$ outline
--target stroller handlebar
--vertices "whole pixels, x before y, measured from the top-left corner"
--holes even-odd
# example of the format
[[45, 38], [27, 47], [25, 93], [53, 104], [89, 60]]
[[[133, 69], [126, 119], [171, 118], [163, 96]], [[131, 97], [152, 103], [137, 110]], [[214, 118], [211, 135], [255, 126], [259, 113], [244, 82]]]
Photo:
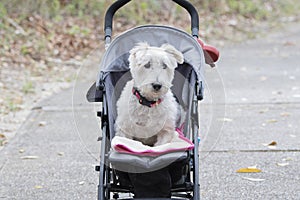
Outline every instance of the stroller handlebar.
[[[105, 23], [104, 27], [105, 35], [105, 39], [106, 43], [110, 43], [110, 41], [112, 34], [112, 29], [113, 17], [117, 10], [119, 9], [132, 0], [118, 0], [112, 4], [108, 9], [105, 15]], [[187, 10], [189, 13], [191, 17], [191, 28], [192, 34], [194, 37], [198, 37], [199, 27], [199, 16], [197, 11], [193, 5], [189, 2], [185, 0], [171, 0]]]
[[199, 25], [199, 16], [197, 11], [195, 7], [189, 2], [185, 0], [171, 0], [187, 10], [189, 13], [191, 17], [191, 26], [192, 36], [197, 37], [198, 39]]

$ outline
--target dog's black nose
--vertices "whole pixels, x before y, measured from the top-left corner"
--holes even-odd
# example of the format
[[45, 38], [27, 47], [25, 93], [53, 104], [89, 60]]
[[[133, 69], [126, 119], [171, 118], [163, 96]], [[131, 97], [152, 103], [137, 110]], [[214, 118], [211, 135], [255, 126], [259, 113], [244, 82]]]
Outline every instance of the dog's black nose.
[[153, 83], [152, 86], [155, 91], [159, 91], [161, 89], [162, 85], [161, 84]]

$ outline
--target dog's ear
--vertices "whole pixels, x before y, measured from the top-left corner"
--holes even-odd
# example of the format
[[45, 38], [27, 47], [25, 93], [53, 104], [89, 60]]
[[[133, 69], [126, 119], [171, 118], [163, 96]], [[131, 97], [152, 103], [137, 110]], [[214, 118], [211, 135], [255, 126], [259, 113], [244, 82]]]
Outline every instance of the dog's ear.
[[182, 64], [184, 62], [184, 58], [182, 53], [176, 49], [176, 48], [169, 44], [164, 44], [160, 47], [163, 49], [168, 53], [174, 56], [174, 57], [179, 64]]

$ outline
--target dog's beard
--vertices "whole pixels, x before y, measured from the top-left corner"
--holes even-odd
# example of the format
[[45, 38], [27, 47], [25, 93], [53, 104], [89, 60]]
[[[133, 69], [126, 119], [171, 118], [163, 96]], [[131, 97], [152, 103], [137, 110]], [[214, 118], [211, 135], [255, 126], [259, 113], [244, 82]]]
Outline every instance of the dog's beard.
[[137, 87], [137, 88], [143, 97], [144, 96], [147, 100], [152, 101], [156, 101], [161, 98], [163, 98], [164, 95], [168, 92], [170, 88], [166, 86], [162, 86], [160, 90], [157, 91], [153, 89], [152, 84], [148, 84], [140, 87]]

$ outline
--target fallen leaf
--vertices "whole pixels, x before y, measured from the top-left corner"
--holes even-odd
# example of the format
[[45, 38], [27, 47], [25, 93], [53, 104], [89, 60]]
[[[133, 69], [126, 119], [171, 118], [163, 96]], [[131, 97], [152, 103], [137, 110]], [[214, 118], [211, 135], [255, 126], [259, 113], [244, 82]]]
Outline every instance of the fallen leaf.
[[287, 117], [291, 115], [290, 113], [284, 112], [280, 114], [282, 117]]
[[22, 156], [21, 159], [38, 159], [40, 157], [36, 156]]
[[272, 148], [276, 148], [275, 145], [276, 147], [277, 143], [276, 141], [272, 141], [269, 143], [264, 143], [261, 145], [266, 146], [272, 149]]
[[255, 167], [248, 167], [246, 168], [241, 168], [236, 171], [238, 173], [258, 173], [262, 171], [262, 170], [259, 169]]
[[2, 146], [6, 144], [7, 143], [6, 136], [4, 134], [0, 134], [0, 146]]
[[57, 153], [59, 156], [63, 156], [64, 154], [64, 152], [59, 152]]
[[287, 163], [277, 163], [277, 165], [283, 167], [289, 165], [289, 163], [285, 162]]
[[277, 142], [275, 141], [273, 141], [269, 143], [268, 146], [273, 146], [277, 145]]
[[19, 153], [24, 153], [26, 151], [23, 149], [19, 149]]
[[275, 119], [274, 119], [270, 119], [265, 122], [270, 123], [275, 123], [279, 121]]
[[261, 114], [268, 112], [270, 110], [267, 108], [265, 109], [263, 109], [258, 112]]
[[0, 146], [4, 145], [7, 141], [6, 138], [7, 137], [3, 134], [0, 134]]
[[39, 126], [44, 126], [48, 123], [45, 121], [40, 121], [39, 124]]
[[289, 157], [282, 159], [282, 161], [290, 161], [294, 160], [290, 157]]
[[257, 178], [243, 177], [241, 178], [251, 181], [258, 182], [265, 181], [265, 179]]
[[44, 187], [40, 185], [37, 185], [36, 184], [35, 189], [42, 189]]
[[82, 181], [77, 184], [82, 185], [85, 183], [85, 182], [86, 181]]

